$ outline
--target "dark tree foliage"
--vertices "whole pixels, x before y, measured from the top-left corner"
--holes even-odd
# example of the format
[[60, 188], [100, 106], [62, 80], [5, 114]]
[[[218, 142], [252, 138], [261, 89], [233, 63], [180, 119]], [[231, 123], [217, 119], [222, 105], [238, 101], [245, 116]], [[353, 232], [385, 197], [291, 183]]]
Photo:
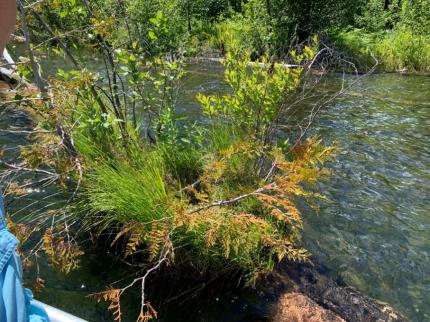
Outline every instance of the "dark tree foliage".
[[[314, 34], [331, 34], [358, 28], [371, 33], [378, 33], [405, 27], [420, 35], [428, 35], [430, 30], [430, 0], [242, 0], [62, 0], [54, 0], [50, 2], [44, 2], [40, 5], [44, 18], [56, 33], [73, 30], [85, 30], [86, 26], [96, 21], [100, 22], [107, 21], [112, 17], [122, 17], [130, 22], [133, 28], [117, 32], [119, 44], [130, 33], [137, 35], [141, 46], [153, 48], [147, 52], [184, 52], [195, 54], [200, 50], [200, 46], [204, 48], [211, 47], [223, 50], [228, 39], [219, 39], [231, 37], [230, 42], [252, 53], [254, 58], [268, 52], [283, 58], [292, 46], [304, 41]], [[38, 36], [37, 20], [29, 22], [35, 35]], [[73, 32], [76, 37], [67, 37], [68, 42], [75, 38], [78, 43], [82, 38], [80, 34]], [[152, 22], [159, 12], [164, 15], [158, 24]], [[97, 15], [89, 15], [86, 7], [91, 7]], [[220, 29], [223, 34], [220, 38]]]
[[247, 1], [239, 0], [231, 0], [229, 1], [230, 5], [234, 11], [239, 12], [241, 12], [243, 8], [243, 4]]
[[298, 39], [302, 40], [314, 33], [326, 30], [328, 28], [353, 23], [354, 16], [358, 12], [364, 1], [350, 1], [328, 0], [267, 0], [268, 9], [275, 23], [275, 27], [280, 30], [285, 29], [289, 31], [291, 37], [296, 31]]

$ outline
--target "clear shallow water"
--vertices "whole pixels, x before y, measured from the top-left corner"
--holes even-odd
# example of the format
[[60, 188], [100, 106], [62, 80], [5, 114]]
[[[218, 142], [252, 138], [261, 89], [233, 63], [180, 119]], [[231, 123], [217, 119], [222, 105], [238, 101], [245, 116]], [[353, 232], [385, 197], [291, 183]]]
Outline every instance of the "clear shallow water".
[[[335, 175], [318, 186], [329, 197], [329, 201], [322, 205], [318, 215], [305, 208], [306, 224], [303, 241], [314, 255], [314, 259], [342, 276], [347, 283], [380, 300], [387, 302], [404, 313], [413, 321], [430, 321], [430, 89], [430, 78], [419, 76], [403, 76], [395, 74], [381, 74], [368, 77], [356, 86], [350, 93], [323, 109], [312, 130], [313, 134], [320, 134], [327, 143], [336, 141], [341, 150], [331, 166]], [[117, 267], [105, 264], [94, 254], [86, 257], [83, 268], [67, 277], [45, 266], [46, 291], [41, 295], [41, 299], [93, 321], [109, 321], [104, 308], [85, 298], [88, 293], [99, 291], [108, 283], [115, 280], [111, 274], [117, 276]], [[222, 78], [222, 67], [214, 64], [189, 65], [189, 73], [182, 83], [179, 105], [180, 113], [202, 121], [199, 105], [194, 98], [197, 92], [213, 93], [227, 90]], [[244, 308], [233, 303], [238, 299], [233, 295], [221, 300], [221, 304], [214, 299], [214, 312], [223, 309], [223, 317], [217, 318], [218, 314], [214, 313], [211, 321], [225, 321], [226, 316], [243, 316]], [[23, 139], [0, 133], [0, 143], [12, 146]], [[325, 85], [325, 90], [337, 90], [340, 78], [332, 78]], [[0, 128], [8, 126], [11, 120], [0, 122]], [[231, 322], [240, 320], [232, 317]]]
[[308, 215], [304, 239], [319, 261], [341, 274], [347, 283], [378, 299], [388, 302], [402, 311], [414, 321], [430, 321], [430, 103], [430, 78], [387, 74], [371, 76], [353, 90], [364, 95], [349, 95], [333, 104], [323, 111], [313, 131], [320, 134], [328, 141], [336, 140], [342, 150], [332, 166], [336, 176], [319, 186], [329, 196], [330, 202], [323, 205], [320, 215]]

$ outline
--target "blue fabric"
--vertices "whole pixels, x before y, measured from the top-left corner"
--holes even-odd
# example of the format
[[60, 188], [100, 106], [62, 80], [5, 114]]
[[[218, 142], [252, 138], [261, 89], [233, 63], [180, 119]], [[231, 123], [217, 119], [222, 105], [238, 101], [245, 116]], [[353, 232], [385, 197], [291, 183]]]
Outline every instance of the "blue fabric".
[[5, 218], [5, 214], [3, 201], [3, 197], [0, 193], [0, 291], [0, 322], [49, 322], [49, 318], [44, 310], [33, 302], [33, 297], [31, 291], [24, 289], [22, 285], [22, 271], [21, 262], [15, 251], [18, 241], [7, 229]]
[[33, 295], [31, 291], [27, 289], [25, 289], [26, 304], [27, 314], [27, 321], [32, 322], [49, 322], [49, 319], [43, 307], [33, 301]]

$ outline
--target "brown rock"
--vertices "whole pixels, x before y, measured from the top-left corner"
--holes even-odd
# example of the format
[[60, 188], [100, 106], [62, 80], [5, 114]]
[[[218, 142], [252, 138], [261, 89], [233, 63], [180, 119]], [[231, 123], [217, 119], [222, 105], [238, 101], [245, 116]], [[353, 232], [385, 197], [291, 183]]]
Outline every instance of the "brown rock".
[[346, 321], [331, 311], [325, 309], [303, 294], [295, 292], [287, 293], [281, 296], [276, 307], [275, 315], [273, 321], [276, 322], [344, 322]]
[[[284, 262], [279, 264], [276, 270], [267, 276], [261, 281], [260, 285], [267, 297], [273, 298], [276, 304], [268, 308], [268, 315], [271, 321], [289, 322], [294, 321], [336, 321], [359, 322], [409, 322], [402, 314], [386, 304], [371, 298], [361, 293], [357, 290], [345, 284], [341, 277], [332, 274], [328, 269], [321, 265], [305, 263], [289, 262]], [[301, 317], [293, 319], [290, 314], [297, 311], [287, 304], [290, 294], [300, 294], [306, 297], [317, 306], [332, 313], [342, 320], [324, 320], [323, 314], [320, 319], [305, 319]]]

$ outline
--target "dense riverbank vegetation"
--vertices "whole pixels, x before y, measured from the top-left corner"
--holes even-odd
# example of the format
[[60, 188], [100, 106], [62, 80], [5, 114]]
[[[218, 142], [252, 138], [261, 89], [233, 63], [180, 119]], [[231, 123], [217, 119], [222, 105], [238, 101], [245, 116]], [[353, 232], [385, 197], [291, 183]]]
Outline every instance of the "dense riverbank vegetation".
[[391, 71], [403, 71], [428, 73], [430, 69], [430, 14], [428, 8], [430, 8], [430, 1], [387, 1], [383, 3], [379, 1], [370, 1], [363, 8], [362, 14], [358, 16], [354, 25], [345, 29], [336, 29], [330, 36], [336, 47], [357, 62], [357, 66], [362, 68], [370, 66], [374, 63], [375, 58], [380, 62], [382, 70]]
[[[240, 49], [250, 52], [253, 59], [269, 54], [282, 59], [288, 57], [289, 48], [315, 34], [320, 34], [321, 45], [337, 50], [342, 58], [355, 64], [357, 69], [364, 71], [369, 69], [377, 61], [381, 70], [393, 71], [428, 72], [430, 68], [429, 48], [430, 44], [430, 19], [429, 12], [430, 2], [426, 0], [379, 0], [343, 1], [337, 0], [319, 1], [269, 0], [207, 0], [191, 1], [187, 0], [145, 1], [128, 0], [124, 1], [101, 0], [89, 1], [63, 1], [41, 2], [37, 6], [40, 13], [53, 28], [55, 32], [66, 32], [69, 40], [78, 43], [91, 41], [99, 34], [112, 32], [115, 19], [125, 19], [129, 23], [115, 30], [115, 39], [111, 41], [113, 47], [120, 45], [131, 35], [138, 40], [139, 45], [151, 54], [167, 52], [188, 56], [203, 55], [223, 55], [227, 50]], [[88, 16], [87, 10], [91, 11], [93, 16]], [[39, 19], [34, 19], [33, 23], [37, 25]]]

